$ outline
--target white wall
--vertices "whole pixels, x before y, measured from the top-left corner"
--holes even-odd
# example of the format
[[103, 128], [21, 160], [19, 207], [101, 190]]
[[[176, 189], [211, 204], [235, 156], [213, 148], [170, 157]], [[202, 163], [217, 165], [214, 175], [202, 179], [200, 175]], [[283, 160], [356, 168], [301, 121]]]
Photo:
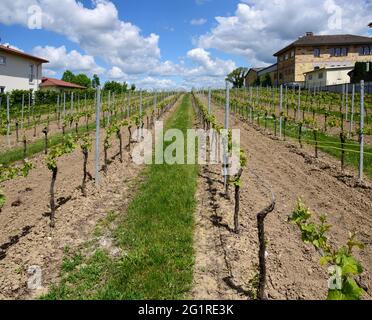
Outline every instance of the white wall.
[[[0, 87], [5, 87], [5, 92], [11, 91], [15, 89], [24, 90], [38, 90], [39, 84], [41, 83], [42, 73], [42, 64], [33, 60], [27, 58], [14, 55], [8, 53], [0, 50], [0, 56], [6, 56], [6, 65], [0, 65]], [[33, 82], [30, 82], [29, 75], [30, 77], [30, 64], [34, 64], [34, 78]]]
[[[329, 69], [327, 70], [321, 69], [318, 71], [311, 72], [312, 78], [310, 81], [309, 77], [310, 73], [306, 75], [306, 88], [322, 87], [332, 85], [334, 85], [350, 83], [350, 78], [347, 74], [354, 68], [352, 67], [345, 69]], [[319, 74], [323, 72], [323, 79], [319, 79]]]
[[350, 83], [350, 78], [348, 75], [348, 73], [354, 68], [349, 68], [351, 69], [337, 70], [330, 70], [327, 74], [327, 85], [334, 85], [341, 84]]
[[[306, 82], [305, 87], [307, 88], [322, 87], [326, 86], [327, 82], [327, 72], [324, 70], [318, 70], [320, 71], [315, 71], [310, 74], [307, 74], [306, 77]], [[323, 78], [321, 79], [319, 79], [319, 74], [322, 73], [323, 73]], [[310, 75], [312, 75], [312, 79], [310, 79]]]

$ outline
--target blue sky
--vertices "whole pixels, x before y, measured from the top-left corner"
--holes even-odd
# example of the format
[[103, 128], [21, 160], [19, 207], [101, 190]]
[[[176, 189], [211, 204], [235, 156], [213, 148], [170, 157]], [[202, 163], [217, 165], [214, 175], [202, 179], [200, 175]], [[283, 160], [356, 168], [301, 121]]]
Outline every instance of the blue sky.
[[[112, 80], [134, 82], [141, 87], [163, 88], [167, 87], [222, 86], [225, 75], [236, 67], [264, 66], [274, 62], [273, 53], [309, 30], [321, 34], [348, 33], [371, 35], [367, 26], [370, 21], [369, 12], [372, 12], [372, 0], [314, 0], [310, 2], [306, 0], [278, 0], [274, 1], [250, 0], [121, 0], [85, 0], [78, 2], [74, 0], [0, 0], [0, 35], [2, 41], [22, 50], [47, 58], [52, 62], [44, 67], [45, 75], [59, 78], [65, 69], [89, 74], [98, 73], [102, 80]], [[32, 17], [40, 18], [41, 30], [29, 29], [29, 22]], [[40, 9], [41, 16], [35, 9]]]

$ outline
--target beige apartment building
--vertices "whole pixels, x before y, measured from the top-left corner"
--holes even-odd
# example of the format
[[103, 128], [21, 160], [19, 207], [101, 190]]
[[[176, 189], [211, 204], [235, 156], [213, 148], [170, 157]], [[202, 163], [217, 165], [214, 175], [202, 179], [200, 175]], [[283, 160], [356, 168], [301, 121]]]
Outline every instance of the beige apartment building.
[[309, 32], [305, 35], [273, 55], [277, 57], [278, 71], [278, 84], [304, 84], [306, 74], [314, 70], [323, 69], [328, 69], [340, 67], [353, 67], [356, 62], [367, 62], [372, 61], [372, 38], [368, 37], [353, 35], [316, 35]]

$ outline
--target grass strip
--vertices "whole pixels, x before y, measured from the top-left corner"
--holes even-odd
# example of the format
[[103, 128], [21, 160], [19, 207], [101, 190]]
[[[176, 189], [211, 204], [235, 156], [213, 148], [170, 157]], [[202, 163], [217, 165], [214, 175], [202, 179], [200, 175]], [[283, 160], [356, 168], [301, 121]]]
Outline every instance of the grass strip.
[[[195, 195], [197, 184], [197, 178], [199, 169], [197, 165], [164, 165], [149, 165], [143, 173], [144, 182], [140, 185], [138, 193], [131, 203], [125, 217], [119, 218], [118, 227], [114, 233], [115, 243], [122, 251], [121, 258], [114, 260], [101, 250], [96, 251], [92, 258], [84, 259], [81, 255], [76, 254], [64, 262], [62, 270], [62, 280], [59, 286], [53, 287], [48, 295], [43, 299], [103, 299], [124, 300], [139, 299], [143, 300], [183, 299], [191, 287], [193, 276], [194, 254], [193, 246], [194, 212], [196, 205]], [[181, 130], [186, 134], [187, 129], [193, 127], [193, 111], [189, 94], [185, 95], [183, 101], [167, 123], [167, 128], [176, 128]], [[165, 143], [164, 148], [169, 144]]]

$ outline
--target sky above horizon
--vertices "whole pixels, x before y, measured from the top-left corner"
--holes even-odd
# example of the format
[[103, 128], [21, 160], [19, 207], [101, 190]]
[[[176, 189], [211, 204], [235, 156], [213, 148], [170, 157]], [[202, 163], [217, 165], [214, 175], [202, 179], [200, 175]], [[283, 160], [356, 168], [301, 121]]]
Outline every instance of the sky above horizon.
[[66, 69], [75, 73], [98, 74], [102, 81], [111, 80], [135, 83], [138, 87], [147, 89], [184, 88], [214, 86], [223, 86], [226, 75], [237, 67], [262, 67], [275, 62], [273, 54], [308, 31], [318, 34], [354, 34], [372, 36], [371, 30], [367, 26], [372, 20], [372, 0], [275, 0], [271, 1], [255, 0], [126, 0], [119, 1], [114, 0], [0, 0], [0, 36], [2, 44], [9, 44], [18, 49], [47, 59], [51, 63], [44, 65], [44, 75], [59, 78]]

